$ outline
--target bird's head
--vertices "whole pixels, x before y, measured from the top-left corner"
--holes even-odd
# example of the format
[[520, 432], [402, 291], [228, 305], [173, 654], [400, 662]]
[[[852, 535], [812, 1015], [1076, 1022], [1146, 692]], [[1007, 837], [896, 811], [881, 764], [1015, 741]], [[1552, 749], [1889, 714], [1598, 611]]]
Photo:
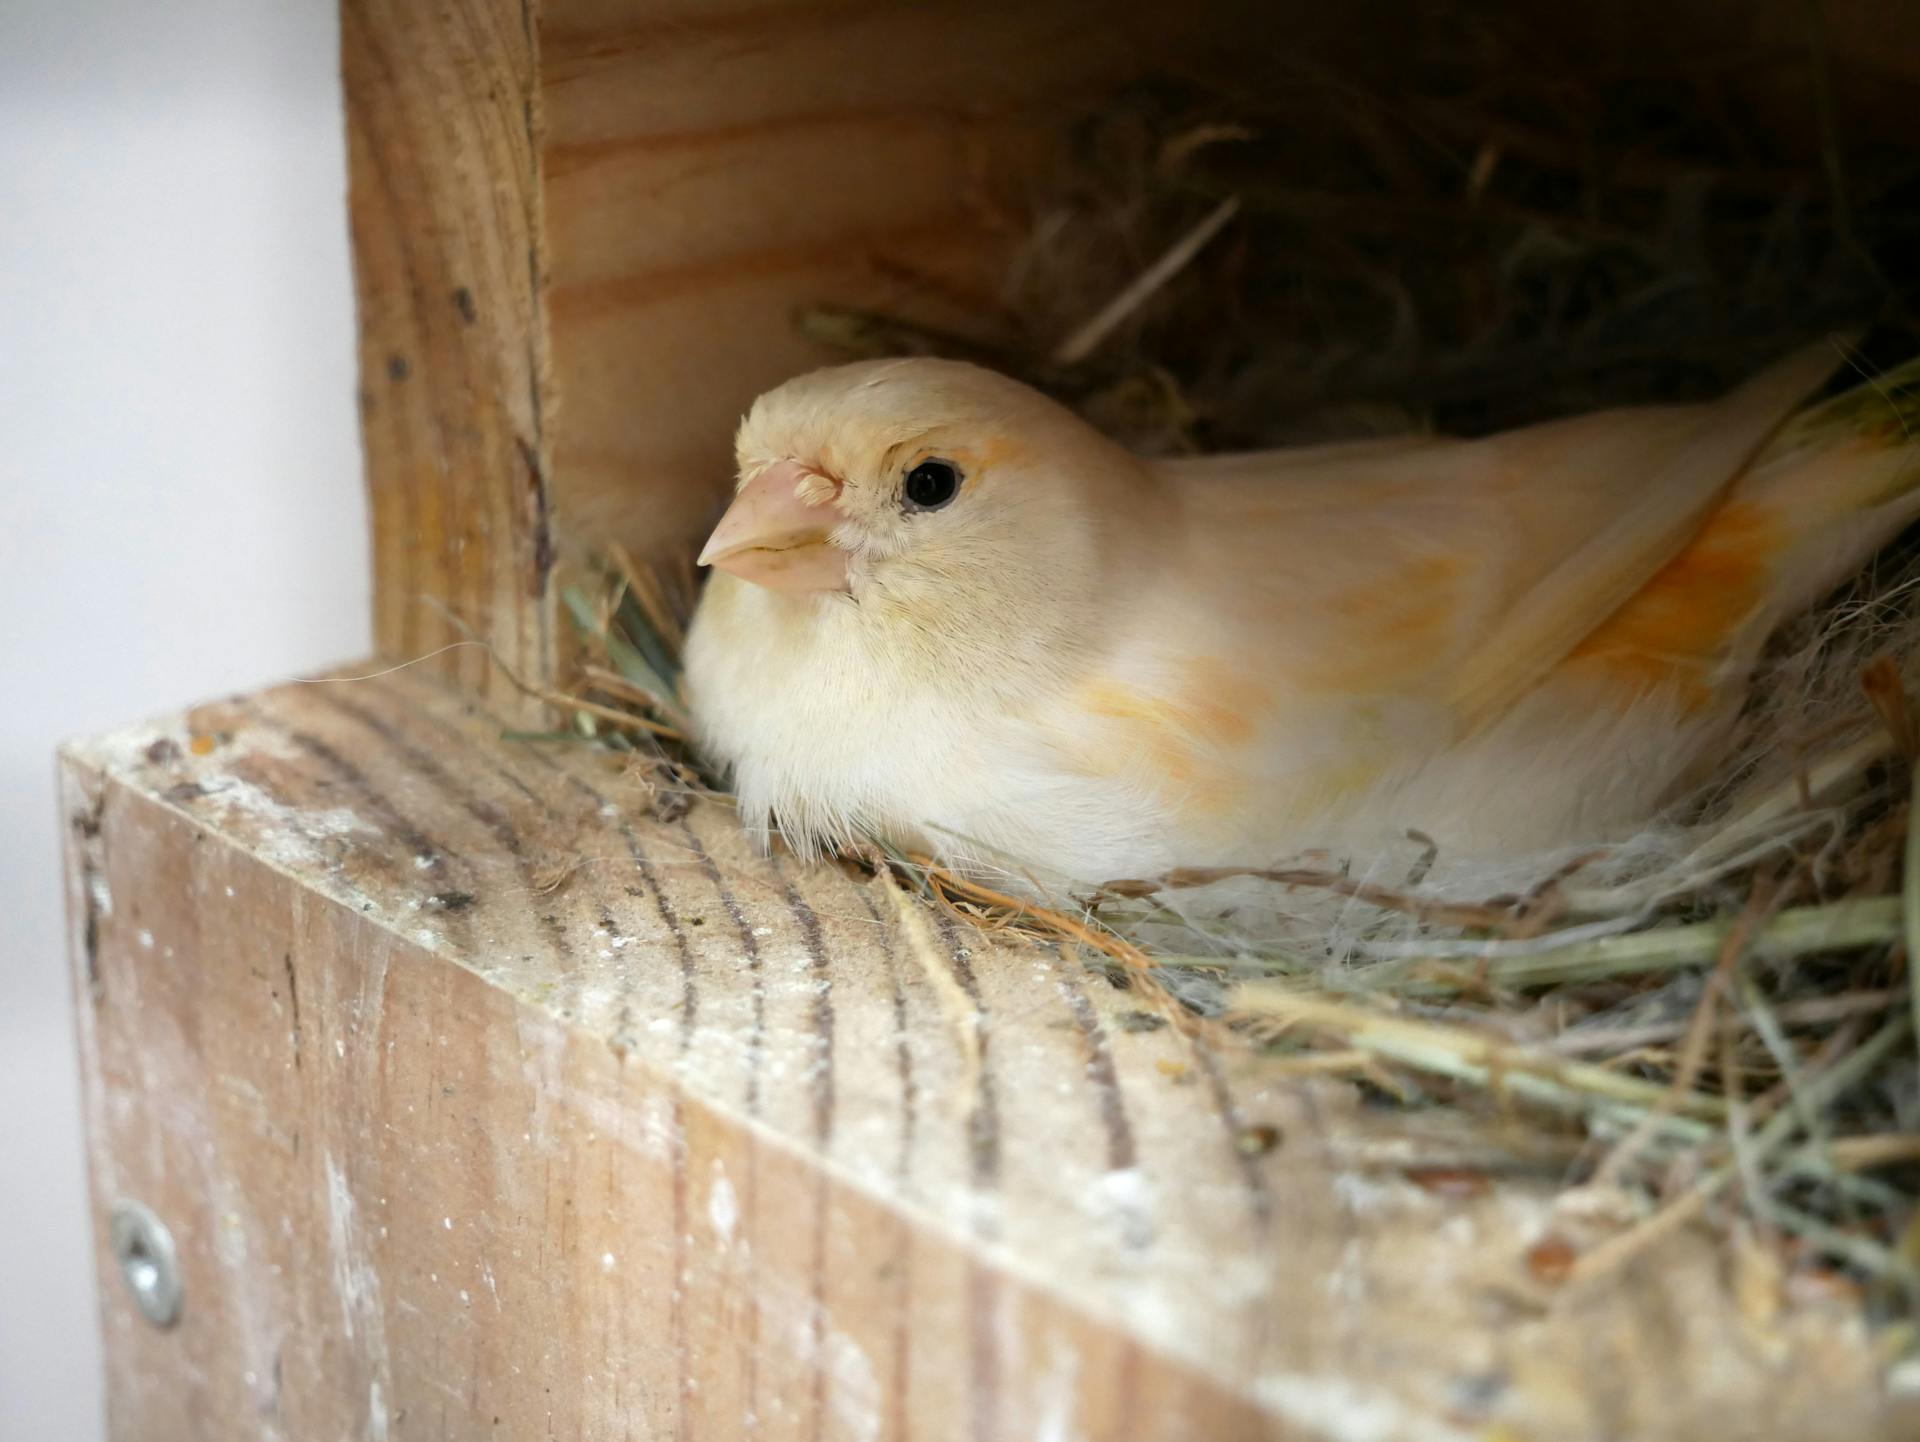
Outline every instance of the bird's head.
[[1026, 607], [1058, 595], [1084, 595], [1123, 513], [1152, 486], [1145, 468], [1066, 409], [1017, 381], [968, 364], [927, 357], [854, 363], [798, 376], [761, 396], [745, 416], [736, 437], [738, 492], [699, 556], [702, 562], [773, 591], [912, 607], [1001, 597]]

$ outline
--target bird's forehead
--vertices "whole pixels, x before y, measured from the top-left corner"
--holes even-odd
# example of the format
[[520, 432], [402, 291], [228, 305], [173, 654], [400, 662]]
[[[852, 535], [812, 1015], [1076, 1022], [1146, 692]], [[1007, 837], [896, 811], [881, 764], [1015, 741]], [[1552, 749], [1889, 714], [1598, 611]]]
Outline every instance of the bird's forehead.
[[1038, 398], [1007, 378], [969, 366], [937, 361], [914, 360], [857, 364], [800, 376], [766, 393], [753, 405], [737, 436], [737, 458], [744, 475], [780, 459], [794, 459], [849, 480], [889, 471], [927, 455], [938, 454], [974, 471], [1011, 459], [1024, 444], [1015, 438], [1034, 429], [1019, 423]]
[[848, 479], [871, 472], [889, 470], [917, 455], [937, 452], [957, 460], [959, 450], [978, 456], [1007, 454], [1011, 444], [989, 417], [962, 413], [951, 407], [916, 410], [900, 407], [866, 409], [855, 404], [843, 408], [767, 416], [762, 424], [743, 428], [739, 446], [741, 466], [761, 466], [783, 458], [796, 459]]

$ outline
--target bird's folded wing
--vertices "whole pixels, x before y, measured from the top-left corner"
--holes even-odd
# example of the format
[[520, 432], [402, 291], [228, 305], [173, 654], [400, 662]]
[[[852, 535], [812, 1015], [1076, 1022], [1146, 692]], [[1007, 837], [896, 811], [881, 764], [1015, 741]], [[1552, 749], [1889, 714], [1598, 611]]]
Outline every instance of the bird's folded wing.
[[1638, 476], [1622, 478], [1619, 509], [1599, 522], [1591, 538], [1539, 580], [1493, 627], [1451, 680], [1446, 699], [1469, 730], [1499, 714], [1653, 578], [1698, 531], [1725, 492], [1786, 418], [1833, 370], [1839, 358], [1830, 343], [1804, 349], [1766, 371], [1720, 402], [1688, 411], [1694, 422], [1676, 437], [1659, 413], [1630, 413], [1584, 418], [1573, 427], [1576, 432], [1617, 426], [1621, 434], [1591, 448], [1570, 445], [1564, 462], [1569, 472], [1588, 470], [1600, 459], [1608, 466], [1631, 466]]
[[1296, 679], [1340, 691], [1434, 702], [1450, 716], [1455, 734], [1475, 729], [1503, 711], [1652, 579], [1694, 537], [1730, 485], [1778, 427], [1837, 364], [1837, 350], [1824, 343], [1798, 352], [1715, 404], [1616, 411], [1553, 422], [1478, 441], [1411, 438], [1157, 464], [1191, 498], [1197, 553], [1189, 577], [1205, 565], [1217, 613], [1240, 637], [1248, 664], [1280, 669], [1283, 691]]

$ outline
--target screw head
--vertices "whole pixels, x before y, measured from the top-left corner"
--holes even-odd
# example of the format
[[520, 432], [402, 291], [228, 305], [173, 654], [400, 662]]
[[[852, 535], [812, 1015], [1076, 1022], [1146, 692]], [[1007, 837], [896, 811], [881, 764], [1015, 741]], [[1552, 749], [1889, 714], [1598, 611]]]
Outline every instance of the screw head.
[[115, 1204], [110, 1215], [110, 1241], [125, 1284], [141, 1314], [157, 1328], [169, 1328], [178, 1320], [182, 1299], [182, 1287], [175, 1244], [168, 1229], [150, 1209], [135, 1200], [123, 1200]]

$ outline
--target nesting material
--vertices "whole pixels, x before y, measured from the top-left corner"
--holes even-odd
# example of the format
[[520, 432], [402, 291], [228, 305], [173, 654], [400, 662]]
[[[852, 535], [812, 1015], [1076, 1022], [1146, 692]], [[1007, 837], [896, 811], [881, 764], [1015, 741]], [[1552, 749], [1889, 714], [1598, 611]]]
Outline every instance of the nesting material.
[[[860, 861], [973, 925], [1020, 928], [1068, 943], [1175, 1024], [1251, 1049], [1277, 1072], [1343, 1072], [1407, 1123], [1409, 1173], [1420, 1173], [1424, 1123], [1456, 1140], [1463, 1115], [1491, 1121], [1478, 1166], [1552, 1171], [1580, 1193], [1628, 1198], [1640, 1219], [1558, 1270], [1577, 1283], [1622, 1265], [1678, 1225], [1742, 1218], [1796, 1264], [1842, 1269], [1883, 1314], [1914, 1311], [1920, 1285], [1920, 948], [1920, 829], [1910, 827], [1920, 729], [1912, 698], [1920, 663], [1920, 550], [1907, 543], [1774, 640], [1726, 758], [1684, 803], [1629, 840], [1524, 859], [1496, 872], [1454, 866], [1422, 835], [1376, 857], [1289, 857], [1268, 871], [1125, 878], [1045, 906], [876, 845]], [[985, 362], [1047, 390], [1135, 448], [1157, 452], [1252, 448], [1427, 427], [1470, 435], [1605, 406], [1717, 394], [1809, 336], [1878, 316], [1889, 348], [1855, 355], [1855, 382], [1920, 349], [1910, 318], [1920, 289], [1920, 148], [1845, 144], [1820, 49], [1739, 62], [1793, 66], [1807, 92], [1807, 129], [1791, 144], [1743, 113], [1739, 66], [1628, 74], [1557, 70], [1437, 7], [1421, 23], [1457, 26], [1388, 94], [1366, 76], [1303, 72], [1220, 90], [1174, 75], [1135, 85], [1074, 127], [1059, 170], [999, 217], [1027, 235], [998, 295], [965, 334], [825, 304], [795, 317], [802, 330], [846, 356], [934, 352]], [[688, 750], [675, 690], [678, 648], [695, 593], [690, 568], [618, 558], [567, 595], [582, 645], [571, 734], [631, 752], [665, 809], [720, 786]], [[1920, 427], [1919, 372], [1877, 392], [1895, 423]], [[1193, 906], [1226, 890], [1238, 906]]]

